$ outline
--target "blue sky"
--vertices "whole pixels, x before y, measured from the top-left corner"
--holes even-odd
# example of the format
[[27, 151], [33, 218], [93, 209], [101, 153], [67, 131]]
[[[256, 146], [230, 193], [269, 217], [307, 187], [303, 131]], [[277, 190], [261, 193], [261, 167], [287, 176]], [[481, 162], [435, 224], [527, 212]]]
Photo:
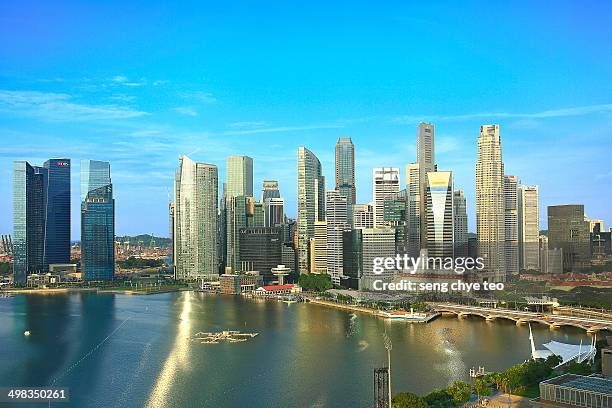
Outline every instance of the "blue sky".
[[540, 184], [542, 228], [545, 224], [547, 204], [585, 203], [587, 215], [612, 223], [612, 48], [612, 2], [446, 2], [366, 1], [316, 2], [143, 2], [138, 1], [56, 2], [4, 1], [0, 8], [0, 232], [12, 232], [12, 160], [41, 163], [49, 157], [65, 156], [73, 159], [73, 239], [79, 238], [79, 159], [109, 160], [115, 189], [118, 234], [152, 233], [167, 236], [167, 195], [180, 154], [188, 154], [195, 160], [217, 164], [224, 179], [226, 155], [247, 154], [255, 160], [255, 190], [260, 191], [262, 179], [278, 179], [290, 217], [296, 214], [296, 149], [304, 144], [321, 158], [330, 189], [333, 185], [334, 146], [338, 136], [351, 136], [356, 146], [358, 202], [371, 201], [371, 169], [376, 166], [399, 166], [414, 161], [416, 125], [422, 120], [435, 122], [438, 168], [455, 171], [455, 185], [467, 192], [470, 229], [474, 231], [474, 204], [476, 144], [480, 124], [500, 123], [506, 173], [517, 175], [526, 184]]

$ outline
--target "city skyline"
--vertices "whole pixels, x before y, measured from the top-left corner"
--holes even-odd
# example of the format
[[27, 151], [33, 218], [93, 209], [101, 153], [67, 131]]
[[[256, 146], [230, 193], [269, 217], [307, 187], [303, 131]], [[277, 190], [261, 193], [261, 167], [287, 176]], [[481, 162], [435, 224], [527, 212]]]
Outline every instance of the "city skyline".
[[[612, 175], [604, 163], [612, 148], [610, 141], [612, 107], [608, 77], [612, 62], [601, 39], [611, 30], [602, 20], [612, 6], [604, 3], [594, 10], [562, 2], [555, 5], [555, 20], [551, 20], [544, 5], [532, 5], [529, 13], [520, 13], [513, 5], [495, 6], [479, 3], [463, 8], [430, 4], [411, 9], [406, 5], [355, 5], [349, 14], [334, 6], [330, 14], [316, 17], [289, 7], [262, 6], [260, 11], [237, 5], [235, 13], [220, 19], [210, 5], [198, 5], [200, 13], [179, 33], [162, 23], [161, 14], [183, 19], [187, 10], [143, 9], [138, 26], [152, 37], [149, 43], [136, 41], [143, 35], [101, 5], [79, 10], [66, 6], [39, 5], [40, 14], [28, 16], [28, 24], [22, 24], [25, 8], [18, 4], [2, 6], [3, 23], [0, 28], [0, 135], [3, 141], [0, 151], [0, 195], [11, 197], [12, 162], [19, 159], [41, 164], [47, 157], [69, 157], [74, 161], [71, 191], [78, 191], [79, 160], [94, 159], [112, 162], [117, 208], [117, 234], [167, 233], [167, 190], [171, 190], [177, 158], [181, 155], [219, 166], [219, 187], [224, 180], [226, 156], [247, 155], [254, 158], [254, 186], [266, 179], [278, 180], [288, 216], [296, 218], [295, 148], [305, 145], [320, 159], [328, 189], [334, 185], [334, 147], [339, 137], [350, 137], [354, 145], [357, 204], [371, 201], [371, 172], [374, 167], [404, 167], [416, 159], [415, 128], [421, 120], [436, 125], [436, 161], [440, 169], [453, 171], [455, 186], [465, 191], [470, 232], [475, 232], [475, 188], [474, 169], [479, 125], [500, 123], [506, 169], [526, 184], [540, 186], [540, 226], [546, 228], [545, 206], [561, 204], [583, 204], [589, 217], [611, 220]], [[72, 240], [79, 239], [79, 199], [72, 195]], [[252, 15], [263, 17], [275, 12], [269, 30], [256, 30]], [[10, 217], [0, 217], [0, 232], [12, 232]], [[11, 214], [11, 200], [0, 200], [0, 214]], [[46, 19], [66, 20], [76, 24], [46, 24]], [[308, 29], [314, 22], [319, 28], [317, 34]]]

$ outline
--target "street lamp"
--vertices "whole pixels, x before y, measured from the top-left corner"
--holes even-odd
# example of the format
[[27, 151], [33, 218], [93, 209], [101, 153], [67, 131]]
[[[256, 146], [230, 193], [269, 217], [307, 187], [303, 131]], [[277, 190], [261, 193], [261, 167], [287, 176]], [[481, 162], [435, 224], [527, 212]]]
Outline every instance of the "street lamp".
[[392, 345], [391, 341], [386, 332], [383, 335], [384, 344], [387, 351], [388, 357], [388, 394], [389, 408], [392, 408], [392, 402], [391, 379], [391, 354]]

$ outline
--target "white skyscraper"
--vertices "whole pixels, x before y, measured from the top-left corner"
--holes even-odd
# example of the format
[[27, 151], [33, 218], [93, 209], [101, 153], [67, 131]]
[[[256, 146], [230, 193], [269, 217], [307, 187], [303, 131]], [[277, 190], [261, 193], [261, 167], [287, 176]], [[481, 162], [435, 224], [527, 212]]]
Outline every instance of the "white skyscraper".
[[483, 125], [480, 129], [480, 134], [478, 140], [478, 157], [476, 167], [476, 219], [479, 254], [484, 260], [485, 268], [481, 277], [490, 281], [502, 282], [506, 281], [506, 273], [504, 247], [505, 239], [505, 206], [504, 183], [504, 165], [502, 159], [501, 139], [499, 131], [499, 125]]
[[385, 226], [384, 217], [384, 199], [400, 190], [400, 170], [397, 168], [384, 167], [382, 168], [373, 168], [373, 193], [374, 227], [377, 228]]
[[539, 191], [538, 186], [530, 186], [520, 185], [518, 191], [518, 215], [519, 221], [518, 225], [519, 251], [519, 270], [540, 270], [539, 260], [540, 260], [538, 245], [539, 245]]
[[519, 271], [519, 252], [518, 248], [519, 242], [519, 235], [518, 231], [519, 227], [518, 214], [518, 191], [517, 193], [518, 179], [516, 176], [506, 175], [504, 178], [504, 191], [505, 211], [504, 215], [505, 231], [505, 261], [507, 274], [517, 274]]
[[370, 204], [354, 204], [353, 207], [353, 226], [355, 229], [360, 228], [374, 228], [373, 211], [373, 206]]
[[445, 258], [454, 256], [454, 222], [453, 211], [454, 207], [453, 202], [454, 197], [452, 172], [446, 171], [430, 172], [426, 174], [427, 182], [427, 186], [425, 198], [426, 202], [426, 246], [428, 250], [428, 256]]
[[423, 249], [426, 245], [426, 209], [425, 194], [427, 187], [427, 181], [426, 177], [427, 173], [436, 171], [435, 156], [435, 148], [434, 139], [435, 129], [433, 124], [427, 123], [419, 123], [417, 130], [417, 138], [416, 142], [417, 160], [419, 175], [418, 180], [420, 184], [419, 195], [419, 215], [421, 224], [420, 229], [420, 245]]
[[327, 272], [331, 277], [333, 283], [340, 286], [340, 281], [343, 274], [343, 232], [351, 229], [348, 220], [348, 198], [336, 190], [327, 191], [326, 202], [327, 240]]
[[203, 278], [211, 280], [218, 280], [217, 243], [218, 174], [216, 165], [194, 162], [186, 156], [181, 156], [174, 184], [174, 257], [176, 276], [181, 279], [188, 279]]

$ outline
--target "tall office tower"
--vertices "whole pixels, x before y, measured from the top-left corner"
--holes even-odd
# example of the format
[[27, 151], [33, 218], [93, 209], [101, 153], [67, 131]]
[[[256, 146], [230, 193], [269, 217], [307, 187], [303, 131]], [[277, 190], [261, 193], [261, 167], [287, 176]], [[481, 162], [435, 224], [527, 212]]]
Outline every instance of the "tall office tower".
[[240, 250], [239, 241], [240, 237], [239, 232], [241, 228], [252, 227], [256, 226], [263, 226], [263, 222], [259, 225], [258, 218], [260, 217], [255, 217], [255, 203], [252, 196], [237, 196], [228, 199], [226, 212], [227, 216], [226, 223], [227, 227], [226, 244], [226, 266], [232, 268], [233, 273], [241, 271], [240, 266]]
[[363, 273], [362, 236], [362, 229], [359, 228], [343, 231], [343, 272], [344, 278], [340, 283], [342, 287], [359, 290], [360, 289], [359, 284]]
[[226, 193], [228, 198], [240, 196], [248, 196], [253, 197], [253, 159], [248, 156], [229, 156], [226, 160], [226, 170], [227, 176], [226, 181], [227, 185], [227, 189]]
[[573, 271], [590, 265], [590, 237], [588, 221], [585, 221], [584, 210], [584, 205], [558, 205], [558, 206], [548, 206], [548, 243], [549, 249], [555, 249], [560, 248], [563, 252], [563, 271]]
[[264, 227], [265, 225], [265, 212], [263, 203], [253, 201], [253, 218], [251, 226], [256, 227]]
[[518, 274], [519, 270], [519, 254], [518, 245], [519, 237], [518, 230], [519, 226], [518, 213], [518, 195], [517, 188], [519, 179], [515, 176], [506, 175], [504, 178], [504, 202], [505, 210], [504, 214], [505, 234], [505, 242], [504, 247], [506, 270], [507, 274]]
[[170, 249], [169, 257], [170, 263], [170, 265], [174, 265], [173, 255], [174, 239], [174, 205], [170, 200], [168, 204], [169, 227], [169, 235], [171, 244]]
[[592, 233], [601, 233], [605, 232], [605, 225], [603, 220], [599, 219], [589, 219], [589, 231]]
[[51, 159], [46, 161], [43, 166], [47, 170], [46, 217], [45, 248], [46, 264], [65, 264], [70, 263], [70, 235], [71, 223], [70, 184], [71, 165], [70, 159], [63, 158], [59, 159]]
[[228, 199], [227, 198], [227, 185], [224, 181], [222, 185], [222, 193], [219, 206], [217, 228], [217, 242], [218, 272], [220, 276], [225, 273], [225, 268], [227, 265], [227, 210]]
[[353, 217], [353, 227], [357, 229], [358, 228], [374, 228], [373, 210], [373, 206], [370, 204], [356, 204], [352, 206], [353, 208], [352, 219]]
[[387, 197], [384, 201], [384, 220], [387, 225], [395, 230], [396, 254], [407, 254], [407, 245], [408, 227], [407, 216], [408, 200], [407, 191], [404, 189]]
[[281, 197], [278, 185], [278, 181], [274, 180], [264, 180], [263, 185], [261, 197], [261, 203], [265, 203], [267, 199], [274, 198], [279, 198]]
[[218, 280], [217, 232], [218, 194], [218, 170], [215, 165], [195, 162], [183, 155], [180, 160], [174, 183], [175, 207], [175, 241], [174, 256], [176, 275], [178, 279], [195, 279], [200, 278], [212, 280]]
[[83, 272], [84, 280], [90, 281], [113, 280], [115, 271], [115, 201], [113, 197], [112, 183], [110, 173], [110, 162], [90, 160], [81, 160], [81, 267]]
[[389, 257], [391, 258], [396, 256], [395, 245], [395, 232], [393, 228], [383, 227], [384, 228], [362, 229], [362, 264], [363, 272], [360, 284], [360, 288], [364, 290], [374, 290], [373, 284], [375, 280], [382, 280], [388, 282], [392, 280], [396, 274], [394, 270], [386, 270], [380, 274], [375, 274], [373, 269], [374, 267], [374, 258], [382, 257], [385, 258]]
[[503, 283], [506, 279], [506, 272], [504, 248], [505, 238], [505, 206], [504, 183], [504, 166], [502, 158], [501, 140], [499, 130], [499, 125], [482, 125], [480, 129], [480, 134], [478, 140], [478, 157], [476, 167], [476, 218], [478, 241], [479, 256], [483, 258], [485, 267], [481, 276], [485, 280]]
[[325, 187], [325, 182], [320, 161], [313, 153], [304, 147], [299, 147], [297, 154], [297, 189], [298, 217], [297, 221], [298, 227], [297, 246], [298, 256], [298, 270], [300, 274], [309, 272], [309, 258], [310, 240], [314, 237], [315, 227], [315, 222], [324, 220], [325, 199], [324, 195]]
[[352, 224], [352, 207], [356, 202], [355, 162], [355, 151], [351, 138], [342, 137], [338, 139], [335, 150], [335, 172], [336, 190], [339, 191], [342, 196], [347, 197], [348, 207], [348, 213], [349, 217], [348, 222]]
[[265, 224], [266, 227], [273, 227], [282, 225], [284, 222], [284, 198], [268, 198], [264, 204]]
[[454, 207], [453, 202], [454, 197], [452, 172], [446, 171], [430, 172], [426, 174], [427, 182], [427, 188], [425, 193], [426, 213], [427, 217], [426, 224], [426, 246], [428, 250], [428, 256], [433, 257], [454, 257], [454, 224], [453, 211]]
[[272, 274], [271, 269], [282, 263], [282, 230], [278, 227], [245, 227], [238, 230], [239, 238], [239, 249], [240, 263], [239, 270], [244, 272], [253, 271], [258, 271], [263, 278], [265, 284], [269, 284], [274, 278]]
[[454, 193], [453, 203], [454, 233], [454, 249], [455, 257], [468, 257], [468, 222], [466, 200], [463, 190], [455, 190]]
[[384, 220], [384, 200], [388, 197], [400, 190], [400, 172], [398, 168], [382, 167], [384, 168], [373, 168], [373, 206], [374, 228], [381, 228], [387, 225]]
[[324, 221], [315, 221], [315, 227], [314, 236], [310, 242], [310, 259], [311, 263], [310, 268], [311, 273], [326, 274], [327, 272], [327, 221], [323, 220]]
[[14, 227], [13, 238], [13, 267], [14, 283], [19, 284], [25, 284], [29, 273], [40, 273], [48, 270], [44, 252], [46, 215], [45, 206], [46, 198], [47, 170], [41, 167], [34, 167], [25, 161], [15, 161], [13, 168], [13, 223]]
[[434, 125], [429, 123], [420, 123], [417, 128], [417, 140], [416, 145], [420, 187], [420, 204], [421, 226], [420, 230], [421, 234], [421, 247], [425, 249], [426, 243], [426, 225], [427, 217], [425, 213], [426, 209], [425, 195], [427, 188], [427, 181], [426, 176], [428, 172], [436, 172], [434, 135], [435, 131]]
[[340, 286], [340, 282], [343, 277], [343, 232], [350, 229], [350, 224], [348, 220], [348, 198], [340, 192], [336, 190], [327, 191], [326, 202], [327, 241], [327, 272], [331, 277], [332, 282]]
[[518, 230], [519, 266], [519, 270], [540, 270], [539, 260], [540, 260], [538, 247], [539, 235], [539, 193], [538, 186], [530, 186], [520, 185], [518, 191]]
[[538, 270], [542, 273], [548, 273], [548, 237], [545, 235], [539, 235], [538, 240], [539, 269]]
[[422, 203], [420, 169], [419, 163], [411, 163], [406, 166], [406, 189], [408, 198], [407, 207], [407, 227], [408, 231], [407, 236], [407, 254], [411, 257], [415, 258], [419, 256], [422, 245], [421, 244], [423, 225], [421, 216], [423, 209], [421, 205]]

